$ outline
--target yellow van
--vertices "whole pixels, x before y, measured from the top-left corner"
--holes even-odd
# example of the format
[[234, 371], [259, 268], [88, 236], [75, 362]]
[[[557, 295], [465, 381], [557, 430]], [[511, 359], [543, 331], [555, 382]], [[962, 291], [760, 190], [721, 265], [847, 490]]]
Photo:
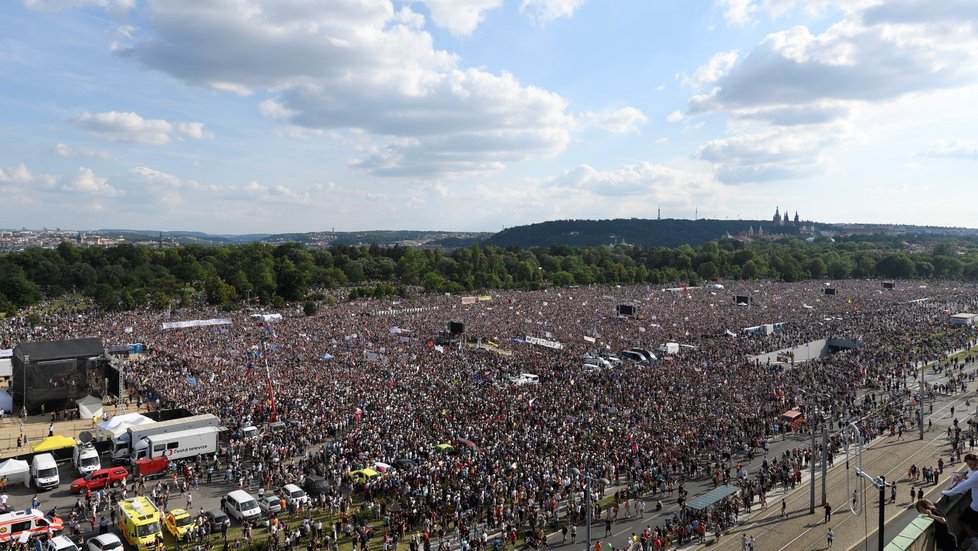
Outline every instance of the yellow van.
[[162, 529], [160, 512], [152, 502], [146, 496], [139, 496], [123, 500], [120, 504], [120, 515], [119, 528], [125, 540], [140, 551], [152, 550], [156, 548], [157, 537], [162, 540]]

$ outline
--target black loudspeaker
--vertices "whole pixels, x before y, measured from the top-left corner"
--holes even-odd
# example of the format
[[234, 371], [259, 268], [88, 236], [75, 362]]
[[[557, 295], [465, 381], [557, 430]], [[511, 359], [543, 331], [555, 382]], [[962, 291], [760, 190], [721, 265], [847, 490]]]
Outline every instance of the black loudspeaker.
[[636, 307], [632, 305], [623, 304], [619, 304], [616, 308], [616, 314], [619, 316], [634, 316], [636, 313]]
[[884, 282], [883, 281], [882, 286], [884, 289], [894, 289], [895, 287], [894, 283], [892, 282]]
[[825, 288], [824, 290], [824, 294], [827, 295], [836, 295], [836, 289], [834, 288]]
[[735, 298], [735, 303], [739, 305], [741, 304], [748, 305], [751, 303], [751, 297], [749, 296], [745, 296], [737, 295]]
[[449, 321], [449, 331], [451, 335], [456, 335], [465, 333], [465, 326], [463, 322]]

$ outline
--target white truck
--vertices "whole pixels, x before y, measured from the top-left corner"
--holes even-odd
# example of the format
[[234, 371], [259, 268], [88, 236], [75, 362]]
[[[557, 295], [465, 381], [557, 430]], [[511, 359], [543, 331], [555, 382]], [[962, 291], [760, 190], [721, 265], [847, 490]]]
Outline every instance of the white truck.
[[125, 433], [113, 438], [113, 448], [112, 457], [114, 463], [131, 462], [132, 452], [132, 442], [139, 442], [148, 436], [169, 432], [175, 432], [193, 428], [209, 427], [220, 427], [220, 419], [212, 414], [204, 414], [165, 421], [129, 426]]
[[74, 449], [72, 457], [72, 461], [77, 471], [82, 477], [94, 471], [101, 469], [101, 465], [98, 451], [89, 443], [79, 443]]
[[222, 427], [206, 426], [172, 432], [168, 432], [145, 436], [134, 445], [130, 457], [131, 464], [135, 464], [137, 460], [146, 458], [165, 457], [171, 461], [198, 456], [198, 455], [214, 453], [218, 450], [220, 433], [223, 431]]

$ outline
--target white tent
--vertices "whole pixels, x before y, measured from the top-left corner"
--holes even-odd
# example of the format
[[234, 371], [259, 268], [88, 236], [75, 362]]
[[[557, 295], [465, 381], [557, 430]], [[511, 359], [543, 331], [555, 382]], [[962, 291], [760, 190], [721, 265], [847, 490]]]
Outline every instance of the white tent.
[[111, 439], [125, 433], [128, 427], [154, 422], [153, 420], [139, 413], [129, 413], [114, 416], [108, 420], [102, 422], [97, 425], [98, 430], [96, 439], [103, 440]]
[[0, 476], [6, 477], [8, 484], [22, 482], [25, 486], [29, 485], [29, 467], [26, 461], [14, 459], [9, 459], [0, 465]]
[[0, 409], [8, 413], [13, 413], [13, 398], [10, 390], [6, 390], [4, 391], [0, 391]]
[[103, 414], [103, 408], [101, 399], [89, 395], [75, 401], [79, 410], [79, 417], [82, 419], [101, 418]]
[[679, 351], [679, 344], [672, 342], [667, 342], [659, 347], [658, 350], [665, 353], [671, 355], [676, 355]]

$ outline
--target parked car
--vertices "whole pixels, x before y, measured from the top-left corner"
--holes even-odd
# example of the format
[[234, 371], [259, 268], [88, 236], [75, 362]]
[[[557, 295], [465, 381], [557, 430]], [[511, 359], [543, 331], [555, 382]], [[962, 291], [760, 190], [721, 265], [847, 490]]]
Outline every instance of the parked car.
[[281, 488], [281, 494], [285, 499], [287, 503], [290, 507], [293, 501], [297, 501], [300, 506], [306, 506], [309, 501], [309, 496], [298, 486], [294, 484], [287, 484]]
[[315, 475], [306, 476], [302, 484], [302, 488], [306, 491], [308, 495], [317, 496], [329, 492], [329, 486], [325, 479], [321, 476]]
[[183, 509], [174, 509], [166, 514], [164, 521], [164, 526], [169, 533], [178, 541], [182, 541], [186, 538], [188, 533], [193, 526], [194, 521], [190, 514]]
[[112, 533], [107, 533], [91, 538], [87, 541], [87, 547], [88, 551], [123, 551], [123, 545], [119, 537]]
[[59, 535], [48, 539], [45, 546], [45, 551], [79, 551], [77, 546], [71, 539], [66, 536]]
[[393, 464], [397, 468], [404, 471], [409, 471], [415, 468], [418, 464], [416, 460], [406, 457], [402, 457], [395, 460]]
[[266, 495], [258, 499], [259, 507], [263, 515], [268, 516], [282, 511], [281, 502], [281, 497], [274, 495]]
[[116, 487], [123, 483], [129, 476], [129, 471], [124, 467], [118, 466], [97, 470], [82, 478], [77, 479], [72, 482], [70, 488], [73, 493], [81, 493], [87, 490], [97, 490], [109, 486]]
[[230, 517], [225, 512], [219, 509], [212, 509], [204, 513], [205, 519], [209, 524], [211, 534], [214, 533], [220, 532], [221, 528], [226, 520]]

